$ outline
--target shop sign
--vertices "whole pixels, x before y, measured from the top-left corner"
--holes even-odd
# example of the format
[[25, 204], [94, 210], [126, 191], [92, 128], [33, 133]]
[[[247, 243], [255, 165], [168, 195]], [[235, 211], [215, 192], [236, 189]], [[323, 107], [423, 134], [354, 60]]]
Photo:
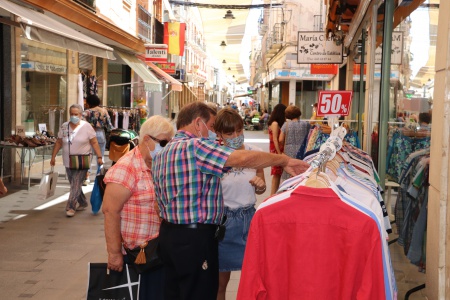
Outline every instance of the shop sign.
[[[398, 70], [391, 70], [390, 75], [390, 81], [392, 81], [394, 82], [399, 80], [400, 78], [400, 74]], [[381, 78], [381, 72], [380, 70], [376, 70], [374, 73], [374, 80], [380, 80]], [[353, 81], [360, 81], [360, 77], [359, 74], [357, 75], [353, 75]], [[366, 75], [364, 75], [364, 82], [366, 79]]]
[[269, 74], [269, 80], [288, 80], [292, 79], [307, 80], [316, 80], [327, 81], [331, 80], [334, 76], [335, 75], [327, 74], [311, 74], [309, 67], [304, 69], [290, 70], [277, 69], [273, 71]]
[[[361, 67], [361, 65], [359, 64], [354, 64], [353, 69], [353, 75], [360, 75]], [[368, 74], [367, 73], [367, 65], [364, 65], [364, 75]]]
[[297, 64], [341, 64], [343, 61], [343, 45], [336, 45], [335, 41], [331, 38], [327, 38], [325, 33], [322, 31], [314, 32], [308, 31], [303, 32], [298, 32], [297, 57]]
[[320, 91], [319, 94], [317, 116], [345, 116], [349, 115], [352, 100], [352, 96], [353, 92], [351, 91]]
[[55, 73], [64, 74], [67, 72], [67, 68], [65, 66], [49, 64], [46, 63], [34, 62], [35, 67], [35, 71], [43, 72], [48, 73]]
[[159, 68], [165, 72], [169, 74], [175, 74], [176, 72], [175, 63], [161, 63], [155, 62], [154, 64]]
[[21, 65], [22, 70], [26, 69], [30, 70], [34, 70], [35, 69], [34, 62], [22, 62]]
[[145, 49], [146, 47], [145, 54], [145, 61], [152, 62], [160, 62], [164, 63], [167, 62], [168, 48], [167, 49], [168, 46], [164, 44], [145, 44]]
[[[391, 64], [394, 65], [401, 65], [402, 63], [403, 51], [403, 32], [392, 32], [391, 58]], [[375, 64], [381, 64], [382, 62], [382, 45], [381, 45], [376, 49], [375, 54]], [[360, 56], [356, 59], [354, 59], [355, 63], [360, 64], [361, 62], [361, 58]], [[367, 63], [367, 49], [365, 55], [365, 63]]]
[[338, 72], [338, 65], [336, 64], [311, 64], [311, 66], [310, 70], [311, 74], [331, 74], [336, 75]]

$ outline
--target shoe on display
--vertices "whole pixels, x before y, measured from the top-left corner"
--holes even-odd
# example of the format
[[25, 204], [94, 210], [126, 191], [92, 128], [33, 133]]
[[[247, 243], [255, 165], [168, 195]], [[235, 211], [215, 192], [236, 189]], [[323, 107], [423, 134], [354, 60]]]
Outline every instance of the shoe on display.
[[70, 209], [67, 211], [66, 212], [67, 217], [73, 217], [75, 214], [75, 210], [71, 209]]
[[89, 185], [90, 181], [89, 177], [88, 179], [84, 180], [83, 182], [83, 186], [85, 186]]

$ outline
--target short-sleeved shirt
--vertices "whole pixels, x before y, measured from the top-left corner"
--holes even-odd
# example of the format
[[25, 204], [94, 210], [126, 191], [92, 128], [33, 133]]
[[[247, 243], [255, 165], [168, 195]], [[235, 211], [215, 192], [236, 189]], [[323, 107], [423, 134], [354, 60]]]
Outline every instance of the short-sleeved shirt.
[[159, 233], [160, 221], [155, 205], [155, 196], [153, 183], [150, 169], [146, 164], [138, 146], [125, 155], [112, 167], [107, 172], [104, 179], [104, 183], [116, 183], [121, 185], [131, 192], [131, 196], [125, 203], [121, 212], [121, 234], [126, 247], [132, 249], [153, 238], [157, 237]]
[[[236, 209], [253, 205], [256, 203], [255, 187], [248, 182], [255, 177], [257, 171], [256, 169], [237, 167], [232, 167], [229, 171], [225, 173], [221, 181], [222, 188], [225, 207], [232, 209]], [[256, 147], [244, 144], [246, 150], [251, 150], [262, 151], [261, 149]]]
[[[74, 130], [69, 126], [69, 122], [63, 123], [60, 128], [58, 134], [58, 138], [61, 138], [63, 143], [63, 163], [65, 167], [69, 168], [69, 150], [71, 155], [85, 155], [91, 153], [91, 147], [90, 140], [96, 136], [95, 132], [91, 125], [85, 121], [80, 120], [80, 125]], [[70, 150], [69, 147], [69, 140], [70, 142]]]
[[198, 138], [188, 131], [179, 130], [171, 141], [153, 160], [152, 169], [156, 195], [162, 218], [171, 223], [180, 224], [202, 223], [211, 224], [219, 224], [223, 215], [224, 208], [220, 180], [226, 170], [225, 164], [229, 156], [234, 150], [228, 147], [220, 145], [205, 138]]

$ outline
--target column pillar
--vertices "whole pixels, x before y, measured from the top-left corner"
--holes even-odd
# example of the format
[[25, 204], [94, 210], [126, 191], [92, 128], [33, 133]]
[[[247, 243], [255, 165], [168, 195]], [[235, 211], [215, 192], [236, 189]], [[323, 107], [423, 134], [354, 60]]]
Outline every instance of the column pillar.
[[298, 82], [294, 79], [291, 79], [289, 82], [289, 100], [288, 104], [290, 105], [291, 104], [296, 105], [296, 82]]
[[428, 221], [427, 228], [427, 275], [426, 282], [427, 298], [432, 299], [448, 299], [450, 295], [450, 289], [448, 282], [450, 275], [450, 250], [449, 246], [450, 238], [450, 223], [449, 188], [450, 184], [449, 163], [449, 157], [450, 99], [450, 38], [450, 23], [447, 13], [450, 9], [450, 1], [440, 1], [436, 54], [435, 70], [436, 70], [433, 100], [430, 166], [429, 179]]

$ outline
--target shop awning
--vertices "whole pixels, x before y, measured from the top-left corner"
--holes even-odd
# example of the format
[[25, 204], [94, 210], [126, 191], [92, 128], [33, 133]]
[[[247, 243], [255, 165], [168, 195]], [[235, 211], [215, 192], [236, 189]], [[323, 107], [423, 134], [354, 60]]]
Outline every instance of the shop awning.
[[170, 84], [171, 84], [173, 92], [174, 91], [182, 92], [182, 83], [175, 79], [171, 76], [159, 68], [154, 64], [151, 62], [146, 62], [146, 63], [151, 69], [153, 71], [165, 81]]
[[147, 67], [144, 62], [143, 62], [133, 55], [118, 50], [114, 50], [118, 55], [131, 69], [138, 74], [144, 82], [145, 85], [144, 88], [147, 91], [161, 91], [161, 82], [153, 74]]
[[97, 41], [59, 22], [44, 14], [16, 4], [6, 0], [0, 0], [0, 7], [17, 16], [17, 21], [23, 29], [26, 38], [47, 44], [99, 57], [110, 59], [115, 59], [112, 48]]

